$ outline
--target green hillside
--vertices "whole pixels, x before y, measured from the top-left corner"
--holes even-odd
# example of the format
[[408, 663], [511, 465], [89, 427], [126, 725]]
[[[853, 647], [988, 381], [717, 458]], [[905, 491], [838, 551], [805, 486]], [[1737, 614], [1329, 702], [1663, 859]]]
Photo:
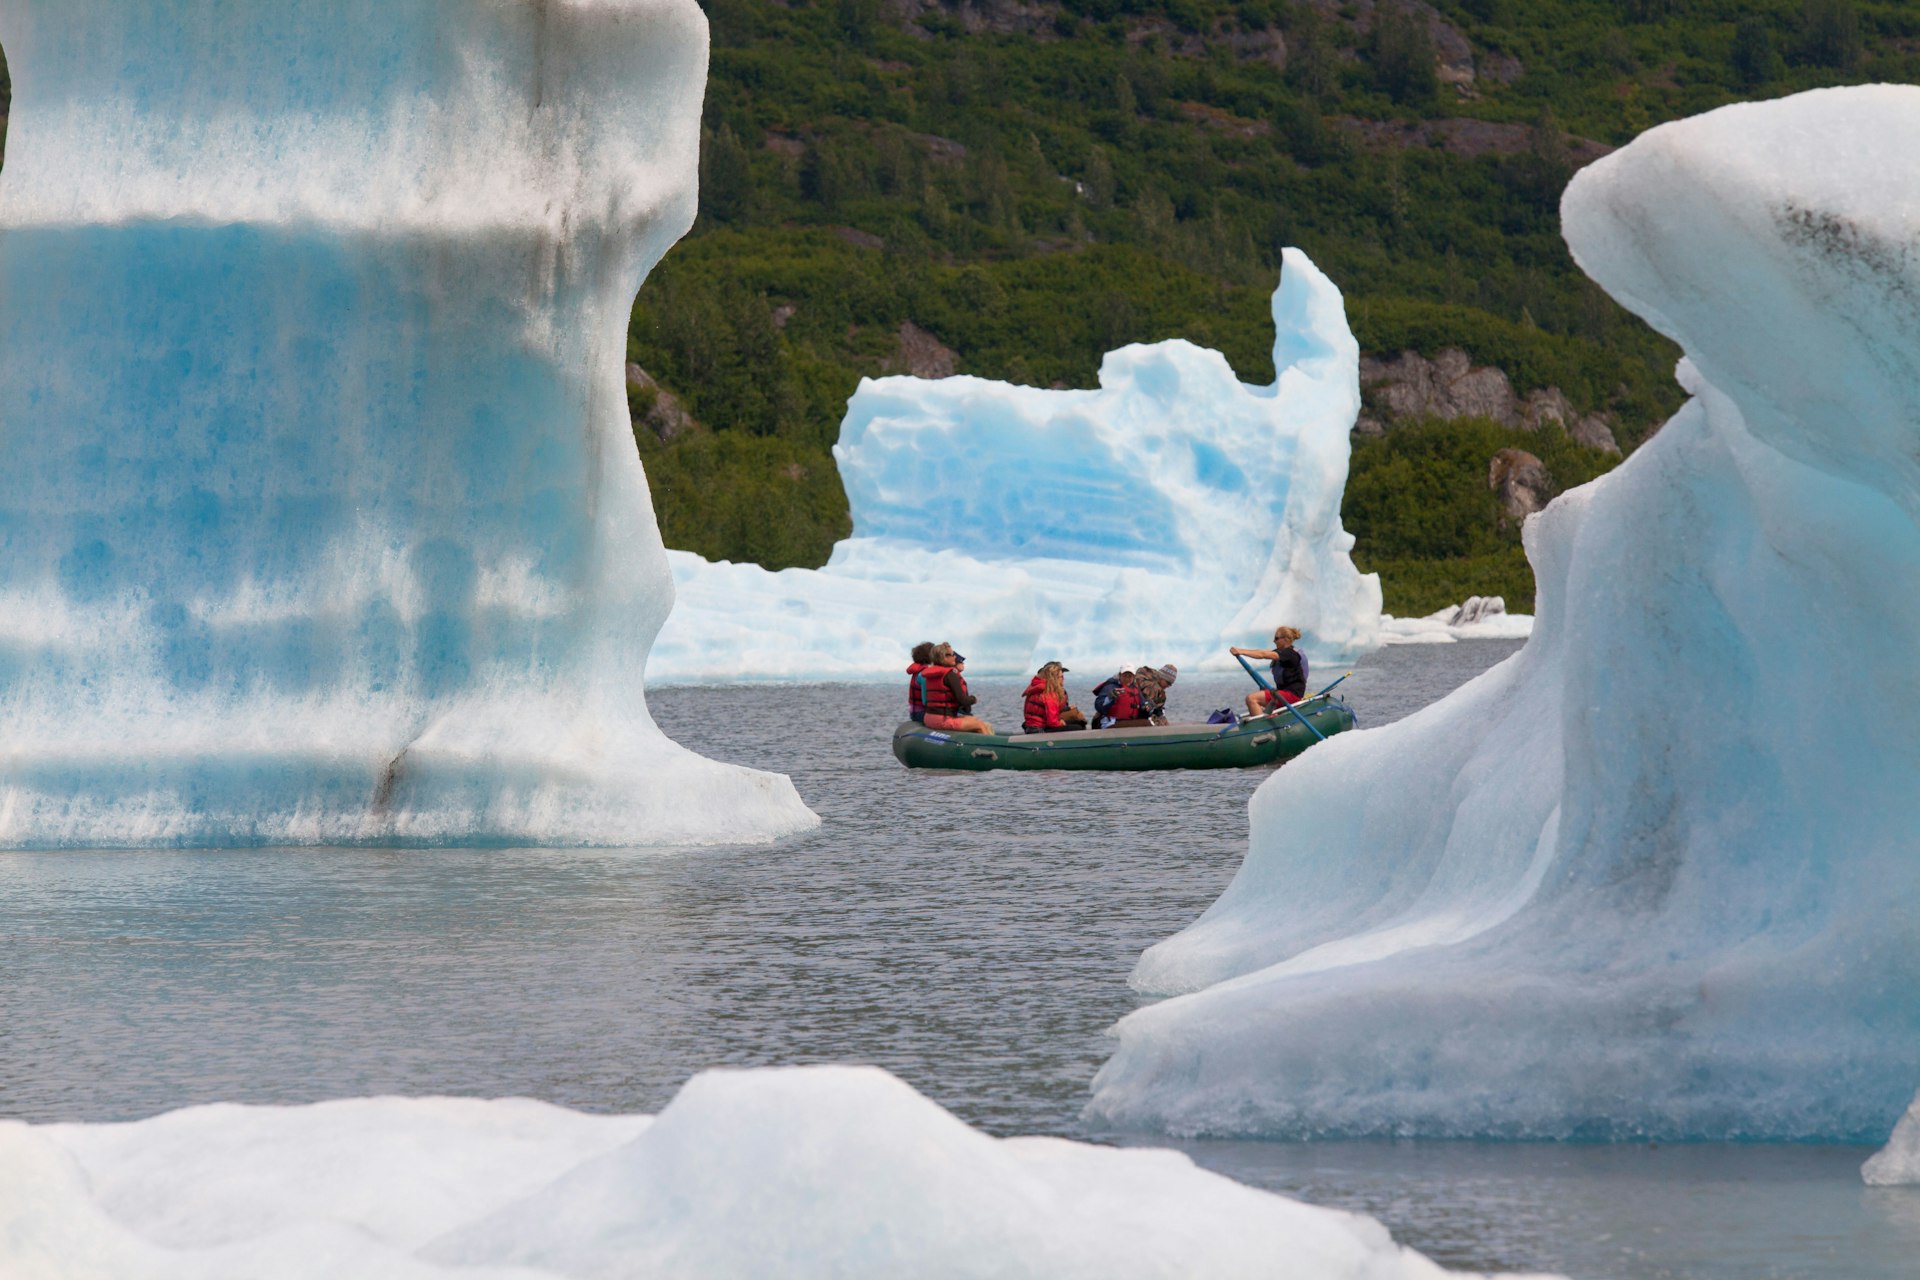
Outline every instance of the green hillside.
[[[958, 371], [1043, 385], [1092, 386], [1101, 354], [1122, 343], [1182, 336], [1222, 349], [1247, 381], [1271, 379], [1268, 303], [1283, 245], [1300, 245], [1342, 286], [1363, 348], [1382, 354], [1456, 346], [1508, 373], [1517, 391], [1557, 385], [1581, 412], [1605, 411], [1629, 452], [1677, 406], [1672, 347], [1610, 301], [1575, 269], [1558, 235], [1557, 198], [1576, 165], [1654, 124], [1736, 100], [1920, 73], [1920, 6], [1876, 0], [1443, 0], [1435, 5], [1323, 0], [998, 0], [957, 6], [930, 0], [709, 0], [714, 49], [706, 110], [700, 222], [647, 281], [635, 310], [629, 353], [695, 420], [667, 440], [644, 422], [636, 429], [669, 545], [775, 566], [818, 564], [849, 526], [829, 450], [856, 380], [932, 358]], [[1422, 613], [1471, 591], [1500, 591], [1525, 608], [1532, 586], [1514, 529], [1485, 487], [1489, 452], [1510, 443], [1540, 454], [1563, 487], [1597, 474], [1615, 459], [1568, 442], [1480, 423], [1392, 432], [1357, 448], [1346, 516], [1363, 567], [1383, 569], [1390, 610]], [[652, 391], [636, 393], [636, 416], [654, 422]]]

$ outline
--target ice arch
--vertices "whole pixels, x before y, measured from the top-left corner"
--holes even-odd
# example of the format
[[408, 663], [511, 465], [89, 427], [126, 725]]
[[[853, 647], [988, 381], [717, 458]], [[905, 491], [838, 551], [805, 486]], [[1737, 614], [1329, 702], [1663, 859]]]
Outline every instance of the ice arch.
[[625, 319], [641, 278], [691, 222], [707, 26], [691, 0], [6, 0], [0, 22], [16, 86], [0, 202], [0, 843], [11, 845], [317, 842], [647, 843], [763, 838], [813, 824], [786, 779], [713, 764], [673, 745], [648, 717], [641, 680], [647, 649], [672, 603], [671, 582], [626, 420], [621, 370]]
[[1420, 716], [1318, 748], [1255, 795], [1249, 859], [1225, 894], [1193, 927], [1147, 952], [1135, 976], [1144, 987], [1189, 992], [1122, 1021], [1119, 1050], [1097, 1079], [1093, 1113], [1113, 1122], [1230, 1133], [1883, 1139], [1913, 1089], [1920, 1044], [1920, 376], [1920, 88], [1878, 85], [1729, 108], [1657, 129], [1577, 177], [1562, 203], [1567, 239], [1585, 270], [1688, 351], [1680, 376], [1695, 398], [1625, 466], [1552, 505], [1526, 532], [1540, 584], [1538, 626], [1526, 650]]

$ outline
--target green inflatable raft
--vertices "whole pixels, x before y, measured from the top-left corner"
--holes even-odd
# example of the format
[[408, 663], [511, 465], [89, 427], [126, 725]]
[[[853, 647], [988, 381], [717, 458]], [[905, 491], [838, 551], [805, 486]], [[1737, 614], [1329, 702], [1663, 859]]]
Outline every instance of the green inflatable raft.
[[914, 721], [902, 722], [893, 733], [893, 753], [908, 768], [953, 770], [1141, 770], [1257, 767], [1291, 759], [1327, 736], [1355, 728], [1355, 715], [1341, 698], [1324, 696], [1298, 704], [1299, 717], [1289, 711], [1245, 720], [1236, 725], [1182, 724], [1038, 734], [990, 735], [935, 730]]

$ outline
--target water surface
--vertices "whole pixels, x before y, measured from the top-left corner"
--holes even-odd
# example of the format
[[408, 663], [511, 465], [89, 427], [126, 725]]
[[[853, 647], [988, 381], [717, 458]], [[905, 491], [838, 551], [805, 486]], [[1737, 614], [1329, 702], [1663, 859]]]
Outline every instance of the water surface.
[[[594, 1112], [657, 1111], [691, 1073], [708, 1066], [850, 1061], [879, 1063], [989, 1132], [1079, 1135], [1088, 1081], [1110, 1048], [1103, 1032], [1139, 1002], [1124, 981], [1140, 950], [1191, 921], [1229, 881], [1246, 848], [1246, 802], [1265, 772], [941, 775], [901, 770], [887, 748], [903, 690], [875, 685], [659, 690], [651, 702], [668, 732], [705, 754], [787, 772], [826, 824], [815, 834], [775, 846], [667, 851], [275, 850], [0, 854], [0, 1115], [39, 1121], [128, 1119], [213, 1099], [281, 1103], [375, 1094], [527, 1095]], [[1583, 1276], [1920, 1276], [1920, 1192], [1872, 1192], [1859, 1185], [1857, 1148], [1643, 1148], [1454, 1144], [1210, 1143], [1184, 1144], [1196, 1159], [1242, 1180], [1381, 1217], [1404, 1240], [1457, 1267], [1566, 1269]], [[1423, 706], [1518, 646], [1476, 643], [1386, 650], [1365, 661], [1347, 686], [1364, 725], [1380, 725]], [[1171, 706], [1189, 716], [1238, 702], [1247, 682], [1215, 676], [1176, 683]], [[987, 716], [1015, 723], [1021, 681], [982, 681]]]

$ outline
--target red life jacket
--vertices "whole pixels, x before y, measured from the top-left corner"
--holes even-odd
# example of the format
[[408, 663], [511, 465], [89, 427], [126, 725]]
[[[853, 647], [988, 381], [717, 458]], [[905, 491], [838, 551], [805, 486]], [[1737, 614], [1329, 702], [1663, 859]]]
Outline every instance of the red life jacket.
[[1045, 693], [1045, 681], [1036, 675], [1025, 692], [1023, 730], [1055, 730], [1064, 728], [1059, 701]]
[[909, 676], [908, 695], [909, 718], [917, 720], [921, 719], [925, 710], [924, 696], [919, 676], [926, 668], [925, 664], [914, 662], [905, 669]]
[[1117, 689], [1112, 706], [1108, 714], [1116, 721], [1122, 721], [1140, 718], [1143, 707], [1141, 696], [1137, 688], [1124, 685]]
[[931, 715], [954, 716], [964, 714], [947, 683], [947, 677], [952, 669], [931, 664], [924, 667], [915, 679], [919, 682], [924, 712]]

